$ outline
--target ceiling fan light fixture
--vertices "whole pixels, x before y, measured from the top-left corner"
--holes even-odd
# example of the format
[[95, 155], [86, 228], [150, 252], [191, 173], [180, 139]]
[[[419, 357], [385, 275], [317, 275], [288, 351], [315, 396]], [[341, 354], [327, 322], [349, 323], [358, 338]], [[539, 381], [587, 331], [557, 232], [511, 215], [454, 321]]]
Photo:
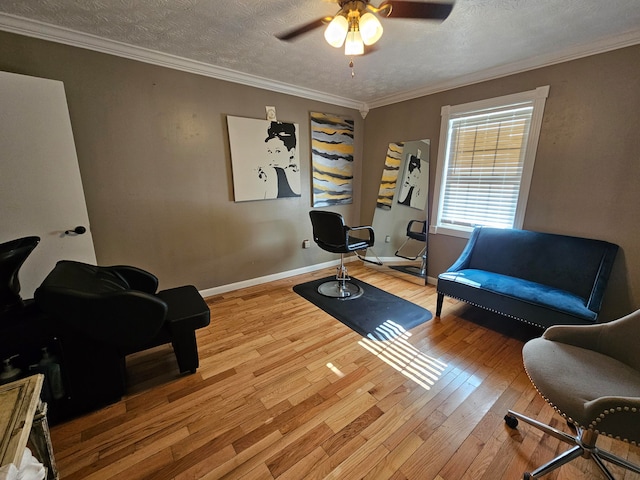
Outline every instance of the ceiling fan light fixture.
[[325, 30], [324, 36], [327, 43], [336, 48], [340, 48], [344, 44], [349, 28], [348, 20], [343, 15], [336, 15], [331, 21]]
[[345, 55], [349, 56], [356, 55], [362, 55], [364, 52], [364, 45], [363, 40], [361, 34], [359, 30], [352, 29], [348, 32], [345, 43]]
[[380, 39], [383, 33], [383, 28], [380, 22], [376, 16], [370, 12], [366, 12], [361, 17], [359, 21], [359, 28], [363, 42], [366, 46], [372, 45]]

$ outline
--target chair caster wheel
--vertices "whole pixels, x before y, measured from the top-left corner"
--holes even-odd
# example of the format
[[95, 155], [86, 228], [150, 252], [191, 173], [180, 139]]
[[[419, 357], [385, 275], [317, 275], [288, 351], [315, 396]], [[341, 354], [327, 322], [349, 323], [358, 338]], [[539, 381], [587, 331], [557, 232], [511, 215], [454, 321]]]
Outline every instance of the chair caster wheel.
[[[517, 428], [518, 424], [518, 419], [514, 416], [513, 416], [509, 414], [505, 415], [504, 420], [507, 426], [513, 429]], [[528, 473], [524, 475], [529, 475]]]

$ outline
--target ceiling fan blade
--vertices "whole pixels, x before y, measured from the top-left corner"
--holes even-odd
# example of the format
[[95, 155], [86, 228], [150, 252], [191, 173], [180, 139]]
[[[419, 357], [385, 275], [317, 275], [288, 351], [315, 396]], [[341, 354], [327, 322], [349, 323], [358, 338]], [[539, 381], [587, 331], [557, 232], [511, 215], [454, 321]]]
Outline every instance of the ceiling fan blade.
[[381, 9], [388, 5], [391, 7], [387, 16], [391, 18], [409, 18], [426, 19], [445, 20], [451, 12], [453, 7], [453, 3], [420, 2], [416, 1], [393, 1], [389, 0], [382, 3], [379, 8]]
[[329, 21], [331, 21], [332, 17], [322, 17], [324, 18], [317, 19], [313, 21], [291, 30], [276, 35], [277, 38], [284, 41], [288, 41], [292, 40], [297, 37], [310, 31], [322, 26]]

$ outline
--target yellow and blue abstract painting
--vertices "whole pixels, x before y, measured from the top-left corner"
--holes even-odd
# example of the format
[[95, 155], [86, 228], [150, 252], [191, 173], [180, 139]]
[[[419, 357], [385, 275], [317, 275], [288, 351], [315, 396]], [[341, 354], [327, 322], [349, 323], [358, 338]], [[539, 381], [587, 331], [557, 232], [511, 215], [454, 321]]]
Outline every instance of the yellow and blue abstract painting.
[[313, 183], [313, 207], [322, 207], [352, 203], [354, 146], [354, 123], [353, 119], [337, 115], [311, 112], [311, 127]]
[[385, 164], [381, 180], [376, 206], [385, 210], [390, 210], [397, 186], [397, 181], [402, 161], [402, 155], [405, 144], [397, 142], [389, 144], [385, 160]]

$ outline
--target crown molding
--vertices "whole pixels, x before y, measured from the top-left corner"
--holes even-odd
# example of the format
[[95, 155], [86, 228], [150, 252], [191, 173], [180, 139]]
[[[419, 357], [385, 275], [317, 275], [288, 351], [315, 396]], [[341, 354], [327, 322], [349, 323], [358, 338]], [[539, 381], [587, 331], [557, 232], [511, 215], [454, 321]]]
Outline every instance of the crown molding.
[[441, 92], [528, 71], [618, 49], [640, 44], [640, 30], [636, 30], [605, 38], [600, 41], [567, 49], [549, 54], [541, 55], [524, 60], [485, 70], [451, 80], [384, 97], [368, 102], [369, 109], [376, 108]]
[[619, 35], [608, 37], [597, 42], [543, 55], [485, 70], [451, 80], [383, 97], [367, 102], [359, 101], [281, 82], [160, 52], [115, 41], [49, 24], [0, 12], [0, 30], [104, 53], [134, 60], [262, 89], [359, 110], [364, 120], [370, 109], [384, 106], [511, 75], [634, 45], [640, 44], [640, 30], [631, 31]]
[[310, 89], [300, 87], [233, 70], [204, 63], [169, 54], [108, 39], [37, 21], [3, 13], [0, 13], [0, 30], [108, 54], [159, 66], [165, 67], [271, 91], [318, 101], [359, 110], [361, 113], [368, 110], [366, 103]]

